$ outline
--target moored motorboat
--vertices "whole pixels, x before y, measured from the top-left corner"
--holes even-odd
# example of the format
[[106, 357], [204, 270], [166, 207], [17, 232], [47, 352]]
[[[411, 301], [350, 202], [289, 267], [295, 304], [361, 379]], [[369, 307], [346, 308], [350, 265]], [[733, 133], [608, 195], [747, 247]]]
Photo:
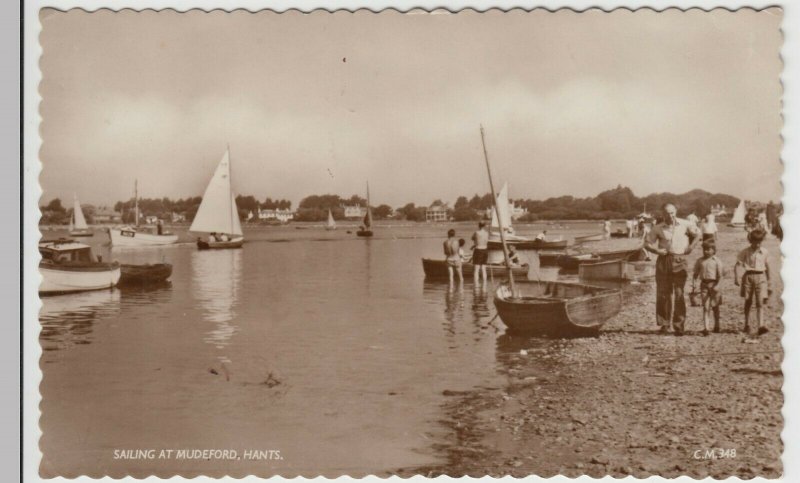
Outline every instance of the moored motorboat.
[[159, 234], [148, 231], [129, 225], [113, 227], [108, 230], [112, 247], [137, 247], [160, 246], [175, 244], [178, 240], [178, 236], [171, 233], [165, 233]]
[[[449, 273], [446, 260], [431, 259], [423, 258], [422, 263], [426, 279], [445, 279], [449, 278]], [[495, 264], [487, 264], [487, 276], [491, 276], [495, 278], [506, 278], [508, 275], [508, 269], [505, 265]], [[526, 278], [529, 271], [529, 265], [517, 267], [512, 268], [513, 275], [522, 279]], [[462, 272], [465, 278], [470, 279], [474, 273], [474, 265], [468, 261], [462, 264]]]
[[501, 321], [505, 324], [509, 332], [538, 336], [562, 337], [596, 336], [605, 321], [619, 313], [622, 303], [622, 295], [620, 290], [574, 283], [554, 282], [520, 281], [515, 284], [517, 292], [514, 296], [508, 284], [502, 284], [495, 293], [494, 303]]
[[142, 285], [160, 283], [165, 281], [172, 275], [172, 265], [167, 263], [159, 263], [155, 264], [142, 264], [138, 265], [130, 264], [120, 264], [121, 276], [117, 285]]
[[581, 263], [578, 268], [579, 272], [579, 279], [584, 280], [628, 281], [642, 281], [655, 277], [655, 264], [647, 261], [629, 261], [621, 259], [615, 260], [604, 260], [585, 263]]
[[104, 262], [93, 255], [90, 246], [70, 239], [60, 239], [39, 242], [39, 249], [42, 259], [39, 264], [39, 269], [43, 279], [39, 288], [39, 294], [53, 294], [86, 291], [112, 288], [117, 284], [121, 275], [119, 264], [115, 262]]

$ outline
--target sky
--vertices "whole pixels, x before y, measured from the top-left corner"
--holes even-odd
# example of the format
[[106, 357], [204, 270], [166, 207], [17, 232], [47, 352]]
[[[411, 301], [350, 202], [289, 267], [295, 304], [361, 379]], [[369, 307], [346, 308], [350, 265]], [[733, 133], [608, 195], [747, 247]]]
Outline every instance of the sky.
[[233, 187], [238, 194], [290, 199], [295, 203], [310, 194], [364, 195], [369, 180], [372, 205], [426, 204], [489, 191], [479, 129], [482, 124], [496, 184], [508, 181], [510, 198], [586, 197], [623, 184], [640, 196], [656, 192], [680, 193], [696, 188], [764, 201], [781, 198], [781, 9], [759, 11], [593, 11], [427, 12], [248, 13], [151, 11], [42, 11], [41, 151], [43, 200], [79, 198], [84, 203], [106, 206], [131, 197], [137, 179], [140, 197], [200, 197], [226, 148], [230, 147]]

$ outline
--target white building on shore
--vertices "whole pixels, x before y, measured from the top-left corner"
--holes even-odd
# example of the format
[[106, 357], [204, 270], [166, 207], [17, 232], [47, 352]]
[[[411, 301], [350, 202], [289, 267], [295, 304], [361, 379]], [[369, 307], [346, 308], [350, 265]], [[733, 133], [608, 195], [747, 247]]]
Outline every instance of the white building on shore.
[[361, 207], [359, 203], [355, 205], [343, 205], [342, 207], [344, 210], [344, 217], [350, 219], [358, 219], [363, 218], [367, 212], [366, 207]]
[[258, 209], [258, 219], [266, 221], [269, 220], [276, 220], [284, 223], [293, 220], [294, 216], [294, 212], [289, 209]]

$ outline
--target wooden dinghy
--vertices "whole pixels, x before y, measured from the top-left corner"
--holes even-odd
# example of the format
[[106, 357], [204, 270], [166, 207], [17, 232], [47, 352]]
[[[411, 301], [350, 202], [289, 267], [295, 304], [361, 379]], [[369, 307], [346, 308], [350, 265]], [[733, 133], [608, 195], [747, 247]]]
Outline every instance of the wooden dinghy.
[[145, 285], [161, 283], [167, 280], [172, 275], [172, 265], [165, 263], [159, 263], [157, 264], [145, 264], [141, 265], [125, 264], [120, 265], [121, 275], [118, 285]]
[[202, 250], [211, 249], [227, 249], [242, 248], [244, 241], [244, 237], [238, 237], [231, 240], [225, 241], [211, 241], [200, 239], [197, 240], [197, 245], [198, 249]]
[[604, 239], [604, 233], [599, 233], [595, 234], [574, 237], [574, 243], [577, 244], [592, 242], [603, 241]]
[[655, 277], [655, 264], [645, 261], [630, 261], [619, 259], [617, 260], [612, 260], [583, 263], [579, 264], [579, 278], [583, 280], [632, 281], [642, 281]]
[[[552, 241], [531, 239], [524, 239], [520, 238], [507, 240], [506, 243], [509, 246], [513, 246], [519, 250], [551, 250], [566, 249], [568, 246], [568, 240], [554, 240]], [[502, 250], [502, 244], [500, 240], [492, 240], [490, 239], [488, 243], [488, 249], [493, 250]]]
[[587, 263], [594, 263], [613, 260], [642, 261], [648, 257], [642, 248], [633, 249], [612, 251], [589, 253], [591, 254], [562, 255], [558, 260], [558, 265], [565, 270], [578, 270], [580, 265]]
[[[446, 260], [430, 259], [423, 258], [422, 261], [424, 273], [427, 279], [449, 279], [449, 274]], [[487, 264], [487, 277], [504, 278], [508, 277], [508, 269], [505, 265], [493, 264]], [[526, 279], [530, 267], [526, 265], [512, 269], [515, 278]], [[462, 272], [465, 278], [472, 278], [474, 273], [474, 264], [465, 261], [462, 265]]]
[[559, 337], [581, 337], [597, 335], [604, 322], [619, 313], [622, 303], [622, 295], [620, 290], [581, 284], [560, 282], [519, 281], [515, 284], [519, 297], [512, 297], [510, 285], [504, 283], [496, 290], [494, 303], [499, 315], [509, 332], [536, 336]]

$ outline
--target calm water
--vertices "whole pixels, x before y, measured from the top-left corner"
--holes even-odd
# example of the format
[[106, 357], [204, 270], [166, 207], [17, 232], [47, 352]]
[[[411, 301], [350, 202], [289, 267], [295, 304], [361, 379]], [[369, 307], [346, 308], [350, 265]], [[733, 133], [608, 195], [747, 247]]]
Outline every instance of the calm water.
[[[332, 233], [315, 227], [246, 228], [247, 243], [242, 250], [198, 251], [182, 231], [182, 244], [164, 248], [110, 250], [105, 234], [98, 233], [90, 242], [104, 259], [141, 263], [166, 261], [174, 265], [170, 284], [145, 290], [113, 290], [43, 298], [41, 317], [42, 371], [42, 476], [177, 474], [188, 476], [218, 469], [233, 474], [325, 475], [383, 473], [397, 468], [434, 463], [430, 448], [442, 431], [438, 424], [444, 390], [466, 390], [478, 385], [499, 385], [498, 339], [502, 334], [489, 293], [474, 292], [470, 282], [463, 291], [424, 281], [420, 256], [441, 258], [441, 241], [448, 226], [415, 225], [406, 227], [377, 227], [374, 240], [357, 239], [345, 226]], [[279, 450], [282, 461], [114, 460], [114, 449], [192, 449]], [[574, 225], [559, 232], [568, 237], [597, 231], [596, 224]], [[474, 225], [456, 225], [459, 235], [468, 239]], [[540, 226], [517, 230], [522, 234], [538, 232]], [[45, 239], [65, 235], [58, 232], [45, 232]]]

